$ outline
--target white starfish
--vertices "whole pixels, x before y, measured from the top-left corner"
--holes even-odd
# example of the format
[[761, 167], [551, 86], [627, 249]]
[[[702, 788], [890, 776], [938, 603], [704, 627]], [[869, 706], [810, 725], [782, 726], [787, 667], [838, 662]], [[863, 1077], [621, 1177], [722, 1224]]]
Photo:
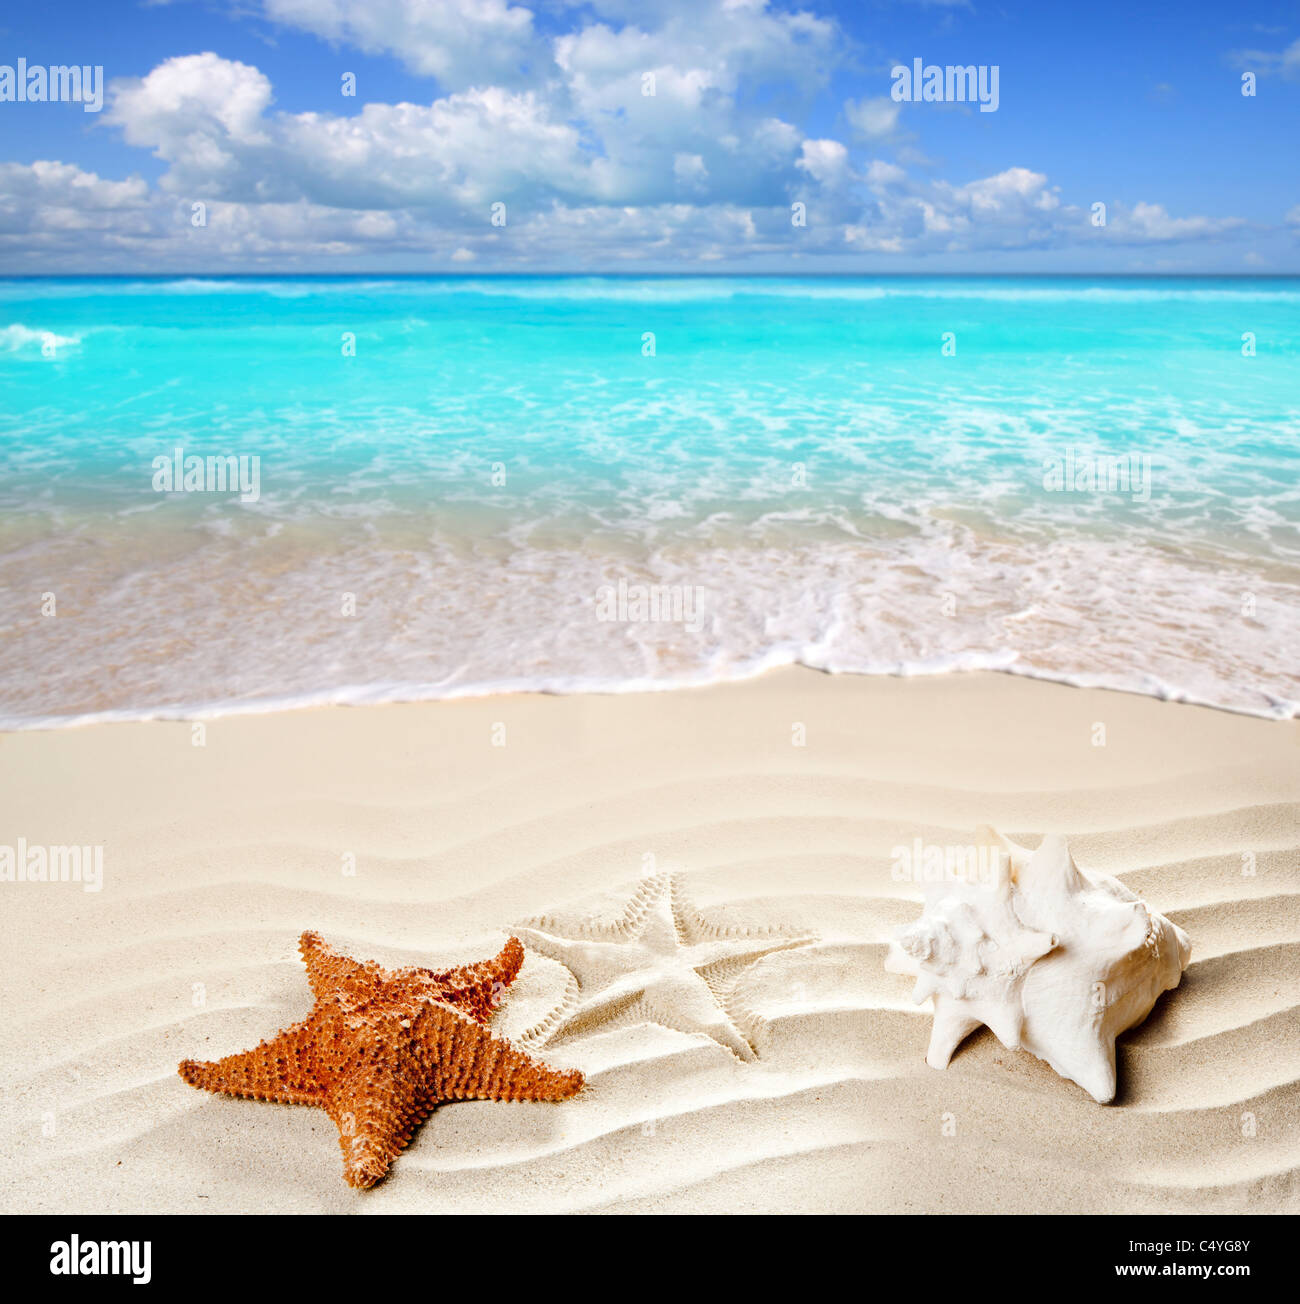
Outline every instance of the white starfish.
[[1191, 956], [1186, 933], [1145, 904], [1115, 879], [1078, 870], [1062, 837], [1048, 836], [1034, 852], [998, 837], [1010, 860], [1010, 873], [990, 888], [967, 882], [932, 884], [920, 921], [899, 933], [886, 961], [888, 970], [917, 976], [914, 1001], [933, 997], [934, 1021], [927, 1063], [945, 1069], [958, 1042], [981, 1023], [987, 1025], [1007, 1049], [1026, 1049], [1105, 1104], [1116, 1094], [1115, 1036], [1143, 1021], [1162, 992], [1177, 986]]
[[562, 1015], [549, 1039], [569, 1035], [595, 1024], [635, 1013], [652, 1022], [687, 1033], [704, 1033], [745, 1061], [756, 1058], [755, 1048], [739, 1029], [707, 978], [717, 980], [727, 971], [745, 967], [774, 952], [809, 943], [814, 939], [761, 932], [728, 934], [709, 923], [687, 903], [673, 875], [665, 873], [642, 881], [618, 923], [599, 929], [579, 928], [576, 936], [562, 936], [530, 925], [513, 929], [526, 946], [563, 964], [574, 976], [580, 992], [575, 1006]]

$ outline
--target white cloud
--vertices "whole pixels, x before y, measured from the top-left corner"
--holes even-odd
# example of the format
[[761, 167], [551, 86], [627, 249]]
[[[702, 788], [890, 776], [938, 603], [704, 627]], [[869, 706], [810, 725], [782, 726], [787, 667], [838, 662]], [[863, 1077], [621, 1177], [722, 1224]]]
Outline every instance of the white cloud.
[[698, 190], [703, 189], [708, 177], [708, 171], [701, 154], [678, 153], [675, 157], [673, 166], [674, 176], [685, 189]]
[[167, 59], [142, 79], [123, 79], [113, 83], [114, 117], [123, 127], [126, 140], [133, 144], [159, 147], [161, 157], [169, 157], [191, 143], [182, 133], [194, 130], [206, 130], [243, 139], [257, 138], [259, 121], [273, 98], [270, 81], [256, 68], [209, 53]]
[[134, 177], [121, 181], [107, 180], [70, 164], [41, 160], [30, 164], [0, 163], [0, 250], [38, 258], [74, 254], [88, 248], [112, 249], [137, 240], [143, 249], [156, 235], [156, 200], [143, 178]]
[[815, 179], [820, 184], [829, 188], [843, 184], [848, 175], [848, 152], [843, 143], [830, 139], [803, 140], [801, 154], [795, 165]]
[[[862, 252], [898, 255], [1097, 246], [1099, 234], [1044, 173], [1017, 165], [961, 184], [931, 178], [899, 129], [898, 105], [883, 97], [845, 101], [850, 141], [800, 130], [818, 93], [828, 92], [845, 43], [832, 20], [776, 9], [766, 0], [602, 0], [561, 8], [574, 21], [558, 35], [544, 34], [531, 9], [502, 0], [375, 0], [364, 8], [337, 0], [263, 0], [275, 21], [369, 51], [391, 53], [437, 79], [425, 104], [368, 100], [363, 77], [360, 107], [332, 96], [332, 111], [287, 112], [277, 107], [271, 82], [258, 68], [208, 52], [167, 59], [143, 77], [113, 82], [105, 118], [128, 145], [149, 151], [165, 165], [159, 182], [113, 181], [62, 163], [0, 166], [0, 250], [8, 264], [75, 258], [151, 266], [292, 265], [315, 258], [417, 255], [422, 266], [475, 262], [489, 267], [636, 261], [686, 262]], [[1172, 217], [1159, 203], [1116, 204], [1101, 240], [1134, 245], [1223, 238], [1242, 225], [1238, 218]], [[790, 203], [806, 203], [808, 227], [791, 228]], [[208, 204], [207, 226], [192, 227], [191, 204]], [[490, 205], [506, 204], [507, 226], [491, 226]]]
[[880, 189], [899, 184], [905, 180], [907, 175], [902, 167], [877, 158], [870, 163], [864, 176], [866, 182], [872, 189]]
[[[896, 165], [874, 159], [862, 176], [873, 197], [859, 218], [845, 220], [844, 241], [862, 252], [942, 253], [1072, 247], [1096, 243], [1099, 231], [1091, 225], [1089, 209], [1063, 203], [1058, 188], [1043, 174], [1020, 166], [961, 185], [915, 178]], [[1219, 238], [1245, 226], [1241, 218], [1173, 218], [1159, 205], [1141, 202], [1129, 207], [1114, 205], [1102, 238], [1117, 247]]]
[[106, 180], [70, 164], [50, 161], [37, 161], [28, 165], [12, 163], [0, 164], [0, 194], [5, 197], [6, 205], [18, 203], [31, 210], [73, 208], [86, 212], [118, 212], [143, 207], [150, 201], [149, 188], [142, 178], [134, 177], [121, 181]]
[[1111, 217], [1110, 226], [1114, 234], [1136, 241], [1164, 241], [1205, 238], [1225, 234], [1246, 225], [1241, 218], [1213, 218], [1203, 217], [1175, 218], [1170, 216], [1162, 205], [1139, 201], [1128, 211], [1122, 209]]
[[902, 105], [885, 96], [855, 101], [851, 100], [845, 102], [844, 109], [846, 119], [857, 134], [871, 140], [877, 140], [889, 137], [895, 133]]
[[1055, 189], [1048, 187], [1046, 176], [1021, 167], [1013, 167], [993, 176], [950, 189], [958, 204], [976, 214], [988, 217], [1019, 213], [1026, 210], [1049, 211], [1060, 206]]
[[[600, 21], [561, 35], [553, 42], [557, 85], [551, 96], [570, 116], [581, 119], [600, 144], [602, 160], [594, 169], [601, 182], [597, 192], [611, 202], [654, 204], [672, 200], [681, 193], [675, 160], [682, 154], [700, 157], [708, 184], [695, 191], [699, 202], [780, 203], [793, 183], [803, 133], [765, 109], [755, 90], [778, 88], [791, 103], [805, 102], [825, 85], [838, 60], [835, 24], [805, 13], [792, 14], [773, 9], [762, 0], [701, 0], [697, 3], [630, 7], [636, 20], [620, 27]], [[623, 7], [612, 2], [594, 6], [603, 17], [617, 16]]]
[[546, 47], [534, 29], [533, 14], [528, 8], [508, 4], [505, 0], [346, 0], [263, 0], [264, 13], [276, 23], [308, 31], [336, 44], [347, 43], [367, 53], [392, 53], [417, 73], [437, 78], [445, 88], [454, 90], [487, 85], [516, 87], [531, 78], [530, 66], [548, 62]]
[[528, 193], [533, 200], [589, 198], [594, 182], [575, 127], [554, 121], [535, 94], [492, 87], [455, 93], [428, 105], [368, 104], [354, 117], [263, 112], [271, 102], [270, 85], [259, 71], [206, 54], [165, 61], [143, 79], [112, 86], [107, 121], [121, 127], [128, 143], [150, 148], [170, 165], [161, 182], [165, 190], [195, 198], [222, 198], [240, 202], [309, 202], [341, 208], [375, 208], [418, 205], [448, 213], [463, 212]]
[[1280, 73], [1285, 77], [1291, 78], [1300, 77], [1300, 39], [1296, 39], [1280, 51], [1247, 50], [1235, 51], [1230, 56], [1231, 61], [1239, 68], [1260, 73]]

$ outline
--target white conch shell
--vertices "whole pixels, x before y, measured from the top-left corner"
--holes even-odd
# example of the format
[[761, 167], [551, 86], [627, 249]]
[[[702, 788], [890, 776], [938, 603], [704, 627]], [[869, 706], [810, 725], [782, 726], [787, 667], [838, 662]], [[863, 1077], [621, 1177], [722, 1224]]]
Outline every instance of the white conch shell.
[[981, 1023], [987, 1025], [1007, 1049], [1026, 1049], [1106, 1104], [1116, 1093], [1115, 1036], [1143, 1021], [1162, 992], [1177, 986], [1191, 955], [1187, 935], [1113, 878], [1079, 870], [1063, 838], [1049, 835], [1033, 853], [984, 828], [977, 836], [981, 842], [997, 842], [1008, 861], [991, 884], [958, 879], [926, 884], [926, 905], [918, 922], [899, 931], [885, 962], [888, 971], [915, 976], [914, 1002], [933, 997], [934, 1019], [927, 1061], [933, 1068], [946, 1068], [958, 1043]]

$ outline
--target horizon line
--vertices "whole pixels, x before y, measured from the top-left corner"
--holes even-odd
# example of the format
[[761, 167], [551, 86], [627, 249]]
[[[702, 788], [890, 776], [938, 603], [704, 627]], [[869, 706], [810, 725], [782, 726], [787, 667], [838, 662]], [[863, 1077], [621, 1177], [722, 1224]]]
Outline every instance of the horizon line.
[[289, 270], [279, 271], [180, 271], [170, 272], [0, 272], [0, 281], [121, 279], [162, 281], [181, 279], [201, 280], [314, 278], [319, 279], [447, 279], [468, 280], [540, 278], [643, 279], [899, 279], [1122, 279], [1283, 280], [1300, 280], [1300, 271], [1216, 272], [1173, 271], [1132, 272], [1038, 271], [979, 272], [967, 271], [917, 272], [789, 271], [577, 271], [399, 271], [367, 270], [334, 272]]

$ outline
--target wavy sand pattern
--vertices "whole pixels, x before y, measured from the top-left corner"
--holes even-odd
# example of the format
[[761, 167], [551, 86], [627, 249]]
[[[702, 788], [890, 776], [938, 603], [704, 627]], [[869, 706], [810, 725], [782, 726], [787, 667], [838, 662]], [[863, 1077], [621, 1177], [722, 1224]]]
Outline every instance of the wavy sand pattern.
[[[4, 884], [3, 1114], [5, 1210], [789, 1210], [1300, 1210], [1300, 725], [988, 674], [901, 681], [784, 670], [750, 682], [646, 695], [500, 698], [255, 716], [210, 722], [200, 749], [184, 724], [128, 724], [0, 737], [0, 843], [103, 843], [106, 878], [99, 894], [68, 884]], [[1191, 934], [1194, 958], [1181, 986], [1120, 1044], [1120, 1097], [1110, 1108], [981, 1031], [941, 1074], [924, 1066], [929, 1017], [881, 965], [888, 930], [918, 913], [919, 889], [890, 878], [891, 848], [914, 840], [964, 844], [981, 821], [1032, 844], [1046, 828], [1065, 832], [1080, 863], [1118, 876]], [[204, 1096], [179, 1080], [176, 1062], [240, 1050], [303, 1015], [310, 1002], [294, 946], [303, 927], [382, 963], [449, 964], [487, 954], [524, 921], [528, 959], [496, 1026], [590, 1078], [578, 1099], [560, 1106], [463, 1103], [436, 1112], [381, 1186], [361, 1196], [339, 1182], [333, 1125], [319, 1112]], [[658, 964], [680, 976], [669, 941], [646, 979], [563, 965], [555, 938], [634, 941], [658, 902], [667, 904], [680, 947], [733, 947], [690, 982], [655, 983]], [[710, 1003], [753, 1053], [749, 1059], [698, 1025]]]

